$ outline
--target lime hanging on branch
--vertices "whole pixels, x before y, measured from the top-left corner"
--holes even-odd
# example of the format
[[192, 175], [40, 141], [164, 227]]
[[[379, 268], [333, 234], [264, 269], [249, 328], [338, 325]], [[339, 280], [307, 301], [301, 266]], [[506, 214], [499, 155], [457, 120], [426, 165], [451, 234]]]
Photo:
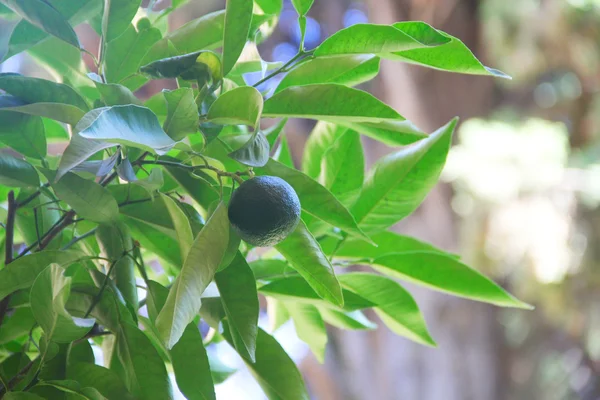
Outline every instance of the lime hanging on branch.
[[296, 193], [292, 187], [281, 178], [270, 176], [260, 176], [246, 181], [233, 193], [229, 206], [229, 219], [236, 232], [244, 241], [255, 246], [262, 247], [272, 246], [284, 240], [298, 225], [301, 211], [300, 202]]

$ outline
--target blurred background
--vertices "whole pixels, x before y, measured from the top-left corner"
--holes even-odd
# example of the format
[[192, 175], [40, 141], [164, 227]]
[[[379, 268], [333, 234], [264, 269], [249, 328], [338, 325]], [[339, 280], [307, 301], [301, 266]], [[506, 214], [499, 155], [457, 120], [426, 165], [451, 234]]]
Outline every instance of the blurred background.
[[[432, 131], [457, 115], [462, 119], [442, 180], [413, 217], [404, 220], [396, 229], [460, 254], [471, 265], [488, 274], [521, 299], [536, 306], [533, 312], [501, 309], [451, 297], [406, 285], [417, 299], [439, 348], [429, 349], [395, 336], [383, 326], [373, 331], [344, 332], [331, 327], [325, 364], [319, 364], [294, 334], [291, 325], [285, 325], [275, 333], [300, 366], [314, 400], [475, 400], [600, 399], [600, 120], [600, 0], [316, 0], [308, 19], [306, 45], [312, 49], [333, 32], [358, 22], [389, 23], [405, 20], [422, 20], [463, 40], [485, 64], [500, 69], [513, 77], [511, 81], [441, 72], [384, 60], [380, 77], [363, 86], [426, 131]], [[278, 29], [258, 50], [266, 61], [286, 61], [296, 53], [300, 41], [296, 13], [287, 0]], [[263, 393], [243, 369], [216, 388], [219, 399], [264, 399]], [[224, 0], [193, 0], [169, 17], [174, 28], [207, 12], [224, 8]], [[313, 124], [299, 120], [289, 122], [285, 131], [297, 166], [301, 158], [303, 146]], [[28, 56], [17, 56], [0, 66], [0, 70], [44, 76]], [[391, 149], [365, 139], [369, 164]], [[86, 25], [77, 27], [86, 48], [97, 48], [97, 35]], [[229, 366], [244, 369], [234, 353], [221, 346], [213, 348]], [[0, 54], [12, 28], [12, 22], [0, 21]], [[142, 88], [142, 95], [154, 93], [163, 86]]]

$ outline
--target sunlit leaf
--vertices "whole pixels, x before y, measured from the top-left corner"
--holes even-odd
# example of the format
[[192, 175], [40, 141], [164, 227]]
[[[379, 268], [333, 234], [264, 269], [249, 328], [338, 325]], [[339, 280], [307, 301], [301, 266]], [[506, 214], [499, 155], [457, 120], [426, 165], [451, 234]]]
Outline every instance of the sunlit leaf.
[[250, 26], [252, 18], [253, 0], [227, 0], [226, 5], [226, 11], [224, 24], [223, 51], [223, 76], [226, 76], [233, 67], [241, 54], [249, 34]]

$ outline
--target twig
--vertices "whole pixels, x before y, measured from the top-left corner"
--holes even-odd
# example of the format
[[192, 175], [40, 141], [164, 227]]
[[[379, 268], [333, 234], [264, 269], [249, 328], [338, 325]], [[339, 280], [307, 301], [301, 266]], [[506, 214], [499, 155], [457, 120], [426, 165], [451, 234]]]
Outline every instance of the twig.
[[49, 186], [49, 183], [46, 183], [43, 185], [35, 192], [20, 203], [19, 202], [18, 207], [22, 207], [24, 206], [36, 198], [41, 194], [42, 189], [43, 189]]
[[312, 53], [310, 52], [306, 52], [300, 51], [285, 64], [281, 67], [270, 74], [264, 78], [260, 80], [253, 85], [253, 87], [257, 87], [263, 83], [284, 72], [286, 72], [288, 67], [289, 67], [296, 61], [302, 57], [306, 55], [310, 55]]
[[75, 237], [61, 249], [64, 250], [68, 249], [78, 242], [85, 239], [90, 236], [94, 235], [97, 229], [98, 228], [95, 228], [79, 236]]
[[[13, 260], [14, 232], [15, 217], [17, 208], [17, 204], [15, 201], [14, 191], [11, 190], [8, 194], [8, 210], [6, 226], [5, 243], [5, 266], [11, 263]], [[0, 327], [1, 327], [9, 306], [11, 295], [7, 295], [0, 303]]]
[[109, 279], [112, 272], [114, 268], [117, 263], [122, 257], [118, 258], [120, 259], [113, 260], [110, 266], [106, 276], [100, 289], [96, 296], [94, 298], [91, 305], [90, 306], [84, 316], [84, 318], [87, 318], [93, 310], [94, 308], [100, 300], [101, 296], [102, 296], [103, 292], [108, 284]]

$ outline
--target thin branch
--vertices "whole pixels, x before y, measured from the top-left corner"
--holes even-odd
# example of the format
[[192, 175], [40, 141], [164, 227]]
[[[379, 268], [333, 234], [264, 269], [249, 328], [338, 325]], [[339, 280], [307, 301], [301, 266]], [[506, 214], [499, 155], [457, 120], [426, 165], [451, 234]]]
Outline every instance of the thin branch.
[[73, 239], [62, 248], [62, 250], [64, 250], [68, 249], [78, 242], [85, 239], [90, 236], [94, 235], [97, 229], [98, 228], [95, 228], [79, 236], [74, 237]]
[[304, 56], [311, 54], [312, 53], [308, 52], [300, 51], [285, 64], [281, 67], [276, 70], [272, 73], [268, 75], [254, 84], [253, 87], [257, 87], [261, 85], [263, 83], [284, 72], [286, 72], [288, 67], [289, 67], [296, 61]]
[[[5, 243], [5, 266], [9, 264], [13, 261], [14, 233], [15, 216], [17, 209], [17, 204], [15, 200], [14, 191], [11, 190], [8, 194], [8, 210], [6, 226]], [[0, 328], [8, 310], [11, 296], [7, 295], [0, 303]]]
[[90, 306], [84, 316], [84, 318], [87, 318], [93, 310], [94, 308], [100, 300], [103, 293], [103, 292], [108, 284], [109, 279], [112, 272], [117, 263], [122, 257], [113, 261], [112, 262], [106, 276], [100, 289], [96, 296], [94, 298]]

